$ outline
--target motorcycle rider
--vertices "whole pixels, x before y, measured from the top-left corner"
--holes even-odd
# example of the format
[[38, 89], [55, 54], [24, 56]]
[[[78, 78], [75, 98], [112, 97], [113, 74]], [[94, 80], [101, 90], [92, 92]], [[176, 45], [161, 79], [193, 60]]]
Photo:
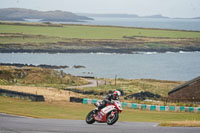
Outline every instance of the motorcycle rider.
[[94, 113], [96, 113], [100, 110], [106, 106], [106, 104], [113, 104], [112, 100], [118, 100], [121, 95], [121, 92], [117, 90], [115, 91], [111, 94], [109, 93], [104, 100], [100, 103], [96, 103], [95, 106], [97, 107], [94, 111]]

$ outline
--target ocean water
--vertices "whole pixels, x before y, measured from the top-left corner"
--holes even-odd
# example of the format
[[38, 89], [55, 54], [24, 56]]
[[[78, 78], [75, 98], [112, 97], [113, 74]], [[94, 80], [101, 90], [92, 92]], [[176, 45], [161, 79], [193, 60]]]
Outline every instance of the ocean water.
[[[200, 52], [181, 52], [177, 53], [169, 52], [165, 53], [145, 52], [144, 53], [134, 54], [120, 54], [98, 53], [90, 53], [86, 54], [81, 53], [75, 54], [64, 53], [54, 54], [43, 53], [39, 54], [31, 53], [0, 53], [0, 63], [18, 63], [38, 65], [40, 64], [57, 65], [66, 65], [70, 67], [62, 70], [67, 73], [78, 76], [92, 76], [102, 78], [115, 78], [115, 75], [117, 78], [134, 79], [138, 79], [142, 78], [149, 79], [169, 80], [178, 81], [185, 81], [190, 80], [200, 75]], [[73, 68], [73, 65], [81, 65], [87, 67], [78, 69]]]
[[85, 22], [68, 22], [66, 23], [75, 24], [81, 24], [98, 25], [102, 25], [117, 26], [132, 27], [136, 27], [153, 28], [169, 29], [186, 30], [200, 31], [200, 19], [178, 19], [160, 18], [117, 18], [99, 17], [91, 17], [95, 19]]

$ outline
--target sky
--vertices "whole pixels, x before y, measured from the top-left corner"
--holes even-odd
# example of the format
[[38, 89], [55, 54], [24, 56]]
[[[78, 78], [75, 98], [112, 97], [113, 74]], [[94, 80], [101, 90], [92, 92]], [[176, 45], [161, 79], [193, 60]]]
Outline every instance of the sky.
[[107, 13], [132, 14], [136, 14], [140, 16], [144, 16], [151, 15], [161, 14], [168, 17], [174, 18], [178, 17], [185, 18], [200, 17], [200, 0], [0, 0], [0, 8], [22, 8], [33, 9], [42, 11], [57, 10], [69, 11], [75, 13]]

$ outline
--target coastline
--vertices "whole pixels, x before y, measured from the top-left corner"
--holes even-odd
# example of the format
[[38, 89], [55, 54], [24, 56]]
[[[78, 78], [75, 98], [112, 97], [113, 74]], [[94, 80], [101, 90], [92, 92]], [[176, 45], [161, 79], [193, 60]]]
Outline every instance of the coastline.
[[132, 54], [149, 53], [164, 53], [171, 52], [175, 53], [188, 52], [200, 52], [200, 48], [196, 48], [178, 49], [142, 49], [138, 48], [132, 49], [106, 49], [100, 48], [98, 49], [67, 49], [69, 50], [63, 49], [65, 50], [59, 49], [0, 49], [0, 53], [47, 53], [51, 54], [62, 53], [100, 53], [121, 54]]
[[[107, 53], [130, 54], [144, 52], [155, 52], [159, 53], [172, 52], [177, 52], [182, 51], [189, 52], [200, 51], [200, 32], [183, 31], [173, 30], [166, 30], [146, 28], [125, 28], [114, 26], [90, 26], [66, 24], [37, 23], [22, 23], [0, 22], [0, 27], [2, 30], [0, 34], [0, 53]], [[86, 35], [83, 33], [87, 33]]]

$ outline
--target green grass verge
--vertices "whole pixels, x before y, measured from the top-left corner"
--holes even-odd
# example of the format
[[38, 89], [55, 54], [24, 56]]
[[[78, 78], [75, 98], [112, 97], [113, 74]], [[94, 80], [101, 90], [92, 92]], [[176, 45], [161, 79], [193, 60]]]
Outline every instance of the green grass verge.
[[[92, 105], [73, 103], [55, 103], [37, 102], [33, 102], [25, 100], [23, 100], [15, 98], [11, 98], [0, 96], [0, 112], [5, 113], [18, 115], [35, 117], [38, 118], [50, 118], [63, 119], [67, 119], [84, 120], [88, 112], [94, 108], [94, 106]], [[199, 113], [178, 112], [163, 112], [149, 111], [145, 111], [129, 109], [125, 108], [123, 112], [120, 115], [120, 121], [126, 121], [147, 122], [156, 122], [177, 121], [200, 121], [200, 117]]]
[[158, 125], [160, 126], [175, 127], [200, 127], [200, 121], [175, 121], [173, 122], [163, 122]]

